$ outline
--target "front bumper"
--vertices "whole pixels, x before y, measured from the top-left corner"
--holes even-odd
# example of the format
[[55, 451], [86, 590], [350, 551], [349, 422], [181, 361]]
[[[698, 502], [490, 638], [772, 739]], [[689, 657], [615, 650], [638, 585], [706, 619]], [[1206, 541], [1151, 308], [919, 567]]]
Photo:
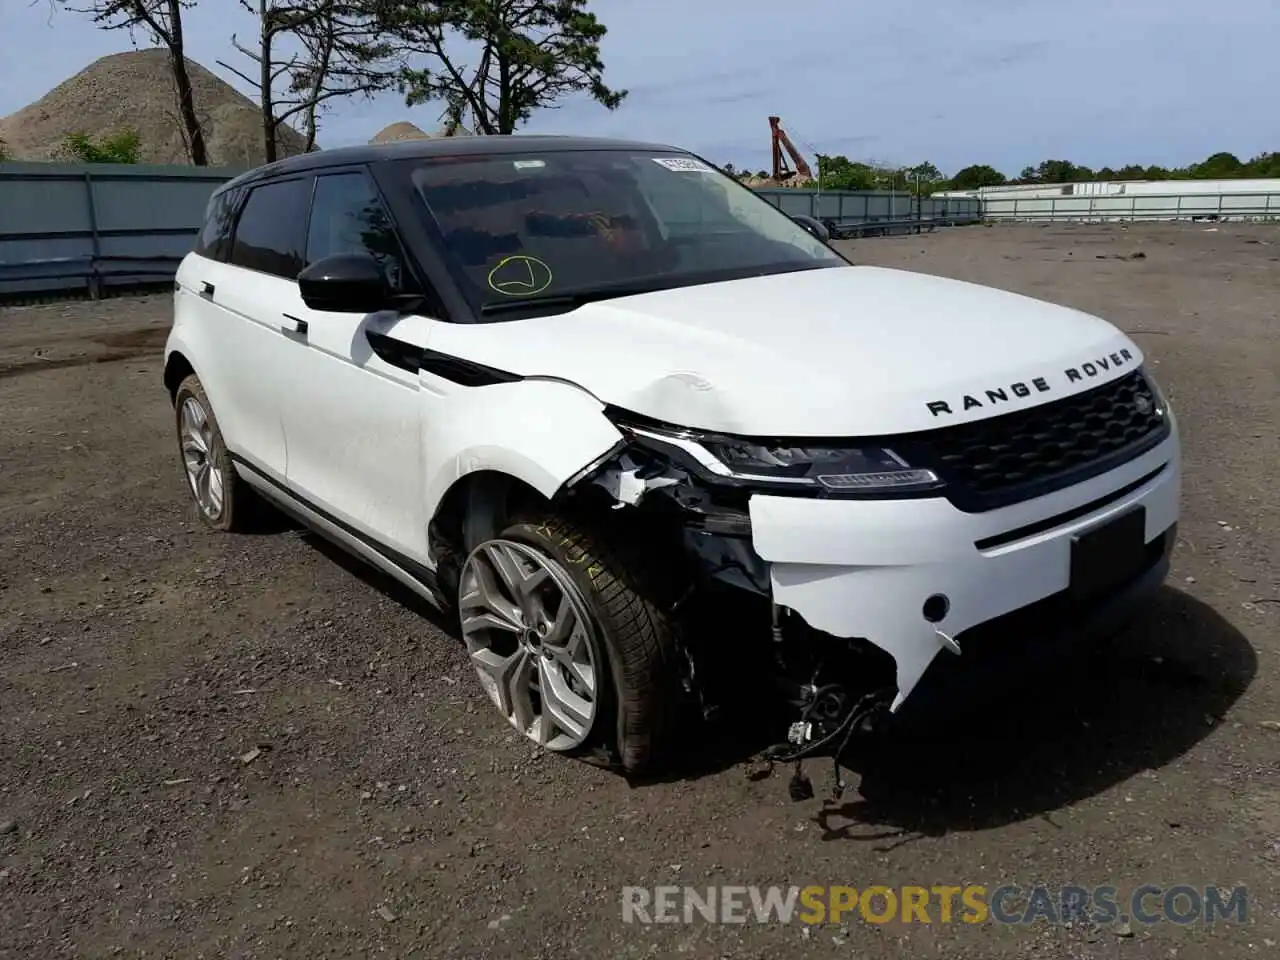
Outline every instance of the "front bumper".
[[[750, 501], [753, 547], [769, 563], [773, 601], [798, 613], [812, 628], [835, 636], [863, 638], [893, 655], [897, 668], [897, 694], [891, 707], [896, 712], [939, 654], [958, 641], [964, 659], [966, 637], [981, 625], [993, 625], [1017, 611], [1052, 600], [1069, 605], [1073, 539], [1137, 507], [1145, 508], [1144, 537], [1150, 562], [1137, 579], [1149, 586], [1163, 579], [1180, 504], [1180, 449], [1176, 427], [1164, 443], [1109, 473], [1045, 496], [982, 513], [963, 513], [944, 498], [886, 501], [811, 499], [756, 495]], [[946, 615], [932, 624], [923, 616], [925, 601], [936, 594], [947, 597]], [[1121, 590], [1088, 599], [1087, 607], [1118, 607], [1126, 594]], [[1027, 633], [1021, 643], [1065, 642]]]

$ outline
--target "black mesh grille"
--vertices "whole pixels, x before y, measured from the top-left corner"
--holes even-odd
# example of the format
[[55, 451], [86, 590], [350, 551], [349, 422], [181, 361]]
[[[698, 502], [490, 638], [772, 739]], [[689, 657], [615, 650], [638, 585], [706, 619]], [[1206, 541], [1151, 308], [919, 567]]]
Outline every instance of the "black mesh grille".
[[1169, 433], [1168, 421], [1140, 370], [1110, 383], [1056, 402], [971, 423], [907, 437], [894, 447], [914, 466], [932, 469], [947, 482], [947, 496], [961, 509], [972, 512], [990, 509], [1051, 492], [1114, 468], [1159, 443]]

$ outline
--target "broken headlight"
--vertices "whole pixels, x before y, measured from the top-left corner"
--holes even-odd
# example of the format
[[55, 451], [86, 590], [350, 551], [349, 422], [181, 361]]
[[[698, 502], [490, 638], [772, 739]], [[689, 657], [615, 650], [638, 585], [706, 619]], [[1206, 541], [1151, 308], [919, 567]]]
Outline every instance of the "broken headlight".
[[698, 468], [701, 473], [730, 482], [792, 489], [803, 488], [831, 495], [882, 497], [896, 494], [917, 495], [943, 487], [940, 478], [931, 470], [914, 468], [891, 450], [874, 445], [831, 446], [808, 444], [771, 443], [683, 430], [669, 430], [647, 425], [620, 424], [632, 437]]

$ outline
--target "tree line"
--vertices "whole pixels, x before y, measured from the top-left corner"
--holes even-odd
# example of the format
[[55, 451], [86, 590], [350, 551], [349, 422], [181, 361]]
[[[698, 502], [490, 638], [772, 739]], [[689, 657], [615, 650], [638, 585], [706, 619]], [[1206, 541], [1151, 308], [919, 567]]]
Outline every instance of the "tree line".
[[[237, 0], [257, 24], [251, 37], [229, 36], [228, 59], [216, 63], [252, 89], [262, 114], [262, 145], [267, 163], [280, 157], [283, 127], [300, 128], [307, 150], [315, 150], [323, 112], [340, 100], [398, 90], [408, 106], [440, 100], [447, 129], [468, 125], [479, 134], [509, 134], [536, 111], [572, 94], [584, 93], [609, 110], [618, 108], [628, 93], [606, 84], [599, 44], [607, 29], [587, 7], [587, 0]], [[192, 165], [208, 166], [208, 150], [185, 55], [184, 13], [201, 2], [222, 3], [226, 0], [51, 0], [60, 7], [89, 17], [102, 29], [141, 33], [167, 51], [187, 154]], [[92, 155], [100, 162], [137, 162], [137, 136], [127, 132], [96, 143], [78, 134], [68, 138], [66, 151], [81, 161]]]
[[[1201, 162], [1178, 168], [1132, 164], [1114, 168], [1106, 166], [1096, 169], [1062, 160], [1046, 160], [1037, 165], [1024, 167], [1016, 178], [1010, 178], [991, 165], [973, 165], [962, 168], [949, 178], [930, 162], [900, 168], [879, 166], [851, 161], [843, 156], [817, 155], [818, 178], [799, 184], [805, 187], [832, 190], [862, 190], [889, 189], [926, 195], [944, 190], [972, 190], [984, 187], [1027, 184], [1050, 184], [1095, 181], [1270, 178], [1280, 178], [1280, 152], [1266, 152], [1244, 162], [1230, 152], [1217, 152]], [[767, 178], [769, 173], [762, 170], [754, 174], [728, 163], [721, 169], [733, 176]]]

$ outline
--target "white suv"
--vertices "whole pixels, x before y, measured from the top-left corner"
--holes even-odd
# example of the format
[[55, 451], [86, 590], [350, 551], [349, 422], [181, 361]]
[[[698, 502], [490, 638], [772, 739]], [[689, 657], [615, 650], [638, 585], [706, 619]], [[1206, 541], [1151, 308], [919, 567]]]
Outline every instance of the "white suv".
[[1177, 427], [1134, 342], [1100, 318], [998, 290], [912, 273], [853, 265], [827, 245], [821, 224], [788, 216], [692, 155], [669, 147], [608, 140], [520, 136], [452, 139], [330, 151], [275, 162], [231, 181], [213, 195], [197, 246], [179, 267], [165, 369], [190, 489], [206, 522], [220, 531], [250, 523], [258, 497], [286, 510], [458, 617], [461, 634], [485, 691], [511, 725], [552, 750], [589, 751], [631, 772], [663, 762], [686, 704], [712, 709], [728, 685], [777, 681], [796, 745], [824, 743], [859, 718], [905, 716], [928, 689], [966, 691], [961, 665], [1005, 665], [1114, 625], [1165, 577], [1180, 506]]

